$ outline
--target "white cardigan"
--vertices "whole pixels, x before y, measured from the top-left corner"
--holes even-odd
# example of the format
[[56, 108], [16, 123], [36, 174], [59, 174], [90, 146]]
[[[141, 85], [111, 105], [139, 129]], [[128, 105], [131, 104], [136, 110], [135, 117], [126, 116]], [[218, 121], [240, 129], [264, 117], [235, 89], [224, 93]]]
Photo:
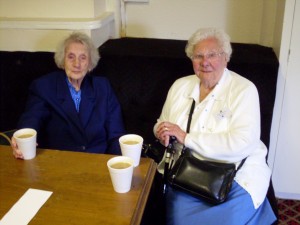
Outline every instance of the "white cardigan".
[[[199, 104], [200, 87], [200, 79], [195, 75], [186, 76], [177, 80], [170, 89], [160, 117], [154, 127], [154, 134], [159, 123], [163, 121], [168, 121], [178, 125], [185, 131], [189, 112], [193, 98], [196, 102], [195, 109], [193, 115], [190, 128], [190, 133], [187, 134], [185, 140], [185, 146], [194, 150], [192, 154], [199, 158], [224, 162], [236, 163], [238, 165], [243, 158], [248, 157], [243, 166], [238, 172], [235, 178], [236, 182], [246, 190], [251, 195], [255, 209], [258, 208], [264, 200], [268, 189], [271, 173], [269, 168], [266, 163], [267, 148], [260, 140], [260, 113], [259, 98], [257, 90], [254, 84], [245, 78], [227, 69], [225, 69], [221, 79], [210, 94]], [[163, 167], [164, 161], [158, 167], [159, 172], [163, 172]], [[181, 150], [181, 145], [176, 147]], [[181, 151], [178, 151], [176, 159]]]

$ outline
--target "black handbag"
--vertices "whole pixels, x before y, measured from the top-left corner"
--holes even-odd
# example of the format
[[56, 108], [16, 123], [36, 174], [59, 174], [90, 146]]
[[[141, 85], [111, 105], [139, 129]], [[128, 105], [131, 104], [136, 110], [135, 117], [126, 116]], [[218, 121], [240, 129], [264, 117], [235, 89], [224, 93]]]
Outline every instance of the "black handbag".
[[[181, 154], [179, 158], [174, 165], [166, 175], [169, 185], [173, 188], [185, 192], [194, 196], [205, 200], [210, 203], [215, 204], [219, 204], [225, 201], [230, 190], [236, 173], [242, 166], [246, 159], [247, 158], [243, 159], [237, 169], [234, 163], [223, 163], [201, 160], [197, 158], [192, 155], [190, 149], [184, 147]], [[195, 102], [193, 99], [193, 103], [190, 111], [187, 128], [187, 134], [189, 131], [192, 114], [195, 106]]]

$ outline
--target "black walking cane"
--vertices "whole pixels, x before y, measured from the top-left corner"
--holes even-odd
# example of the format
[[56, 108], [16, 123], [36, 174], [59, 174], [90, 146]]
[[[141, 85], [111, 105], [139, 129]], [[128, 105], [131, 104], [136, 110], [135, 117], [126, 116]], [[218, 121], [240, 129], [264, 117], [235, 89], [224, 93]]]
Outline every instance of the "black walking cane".
[[173, 151], [173, 144], [176, 140], [176, 137], [172, 136], [170, 136], [170, 140], [168, 145], [166, 149], [166, 153], [164, 169], [163, 182], [163, 194], [167, 193], [166, 192], [167, 182], [168, 172], [170, 164], [170, 163], [173, 164], [169, 161], [171, 161], [171, 157], [174, 152]]

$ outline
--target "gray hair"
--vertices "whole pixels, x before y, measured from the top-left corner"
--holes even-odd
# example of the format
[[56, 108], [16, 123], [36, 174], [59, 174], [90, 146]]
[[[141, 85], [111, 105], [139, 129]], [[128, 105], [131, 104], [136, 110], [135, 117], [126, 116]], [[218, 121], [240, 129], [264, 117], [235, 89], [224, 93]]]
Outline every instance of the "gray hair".
[[226, 60], [228, 63], [229, 61], [232, 53], [232, 49], [229, 35], [225, 33], [222, 29], [212, 28], [203, 28], [198, 30], [197, 30], [189, 39], [185, 49], [186, 55], [190, 58], [192, 57], [195, 46], [196, 45], [201, 41], [211, 38], [212, 38], [216, 39], [219, 45], [219, 46], [225, 54]]
[[99, 52], [97, 48], [94, 45], [90, 37], [84, 33], [78, 32], [74, 32], [59, 44], [55, 53], [54, 58], [55, 62], [58, 67], [59, 68], [64, 69], [65, 64], [64, 66], [65, 51], [68, 46], [72, 43], [80, 43], [84, 45], [87, 48], [90, 60], [89, 65], [89, 71], [93, 70], [97, 65], [100, 58]]

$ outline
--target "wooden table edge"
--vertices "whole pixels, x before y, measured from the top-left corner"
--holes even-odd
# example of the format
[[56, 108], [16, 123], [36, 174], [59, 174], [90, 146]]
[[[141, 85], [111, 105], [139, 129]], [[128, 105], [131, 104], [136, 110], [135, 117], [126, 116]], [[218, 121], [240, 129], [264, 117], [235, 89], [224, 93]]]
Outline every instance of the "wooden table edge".
[[157, 164], [153, 161], [155, 160], [151, 159], [151, 163], [149, 167], [148, 173], [146, 175], [145, 182], [142, 189], [143, 190], [139, 197], [133, 216], [131, 220], [131, 225], [139, 225], [141, 222], [142, 218], [146, 205], [150, 192], [151, 187], [153, 182], [157, 167]]

